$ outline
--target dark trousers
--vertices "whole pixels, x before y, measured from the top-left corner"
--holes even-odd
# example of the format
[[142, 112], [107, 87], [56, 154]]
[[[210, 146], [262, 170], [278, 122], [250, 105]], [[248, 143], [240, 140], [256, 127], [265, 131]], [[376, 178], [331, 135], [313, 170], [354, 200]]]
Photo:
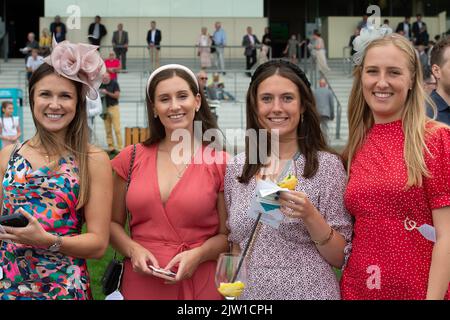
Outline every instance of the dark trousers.
[[89, 40], [91, 44], [96, 46], [100, 46], [101, 40], [102, 39], [96, 39], [92, 37], [89, 37]]
[[[257, 54], [256, 50], [253, 50], [251, 55], [247, 55], [246, 58], [246, 68], [247, 70], [251, 70], [252, 67], [256, 64], [257, 60]], [[247, 75], [251, 76], [251, 73], [249, 72], [247, 72]]]
[[115, 48], [114, 51], [116, 55], [117, 58], [120, 59], [122, 68], [122, 70], [126, 70], [126, 58], [127, 50], [124, 48]]

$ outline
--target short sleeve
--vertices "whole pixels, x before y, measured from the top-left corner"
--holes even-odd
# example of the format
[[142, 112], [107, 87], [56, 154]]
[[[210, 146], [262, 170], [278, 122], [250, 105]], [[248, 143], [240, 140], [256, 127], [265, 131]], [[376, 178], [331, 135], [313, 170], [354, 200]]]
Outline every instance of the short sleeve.
[[322, 154], [323, 156], [320, 165], [323, 166], [324, 170], [322, 178], [323, 179], [323, 190], [320, 197], [319, 210], [324, 216], [328, 223], [332, 228], [343, 236], [347, 243], [344, 249], [344, 254], [345, 258], [344, 269], [352, 248], [352, 237], [353, 227], [352, 218], [346, 209], [344, 203], [344, 197], [347, 181], [347, 176], [343, 164], [336, 156], [328, 154]]
[[132, 154], [133, 150], [133, 145], [131, 145], [121, 151], [115, 158], [111, 160], [111, 164], [113, 169], [120, 177], [126, 181], [128, 179], [129, 169]]
[[230, 157], [229, 157], [228, 153], [224, 152], [225, 151], [215, 152], [215, 161], [213, 165], [214, 171], [214, 175], [215, 183], [218, 188], [218, 192], [224, 192], [224, 180], [226, 171], [227, 163]]
[[450, 129], [446, 127], [441, 127], [436, 129], [432, 132], [427, 140], [427, 146], [429, 150], [429, 153], [425, 151], [425, 160], [430, 176], [424, 178], [423, 185], [428, 201], [429, 206], [431, 210], [442, 208], [450, 205]]

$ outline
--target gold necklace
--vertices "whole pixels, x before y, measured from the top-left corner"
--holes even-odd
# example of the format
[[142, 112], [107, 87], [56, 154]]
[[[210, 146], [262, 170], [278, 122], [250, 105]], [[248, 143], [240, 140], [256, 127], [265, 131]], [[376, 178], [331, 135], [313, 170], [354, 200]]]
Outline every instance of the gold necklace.
[[177, 175], [178, 179], [181, 179], [185, 170], [186, 170], [190, 163], [188, 163], [183, 166], [181, 170], [179, 170], [175, 163], [173, 163], [172, 159], [170, 157], [170, 152], [169, 152], [166, 150], [159, 148], [158, 147], [158, 151], [160, 151], [168, 154], [169, 156], [169, 160], [172, 165], [176, 170], [177, 171]]

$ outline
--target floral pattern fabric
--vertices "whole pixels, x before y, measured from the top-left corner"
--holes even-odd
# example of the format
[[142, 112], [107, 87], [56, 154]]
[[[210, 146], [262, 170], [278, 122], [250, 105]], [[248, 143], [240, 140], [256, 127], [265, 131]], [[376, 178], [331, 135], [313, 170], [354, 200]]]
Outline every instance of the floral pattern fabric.
[[[12, 214], [21, 207], [36, 218], [47, 232], [65, 237], [80, 235], [84, 220], [81, 212], [77, 210], [79, 187], [78, 170], [74, 158], [69, 156], [60, 159], [55, 169], [45, 166], [34, 171], [31, 165], [17, 150], [9, 162], [3, 181], [3, 206], [2, 215], [8, 215]], [[68, 299], [79, 300], [92, 299], [89, 284], [89, 277], [85, 260], [67, 256], [60, 253], [53, 253], [43, 248], [39, 248], [3, 241], [0, 246], [0, 266], [3, 272], [3, 276], [0, 280], [0, 300], [53, 300]]]

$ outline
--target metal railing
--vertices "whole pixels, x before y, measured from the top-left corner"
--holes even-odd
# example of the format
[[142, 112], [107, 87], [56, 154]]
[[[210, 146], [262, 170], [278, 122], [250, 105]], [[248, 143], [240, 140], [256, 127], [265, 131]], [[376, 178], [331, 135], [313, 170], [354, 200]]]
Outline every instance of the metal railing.
[[[215, 69], [220, 72], [228, 72], [228, 69], [243, 69], [245, 65], [245, 58], [243, 54], [245, 49], [243, 46], [227, 46], [223, 47], [190, 45], [163, 45], [156, 47], [160, 50], [150, 50], [149, 46], [141, 45], [127, 46], [127, 61], [132, 61], [134, 62], [128, 70], [143, 71], [151, 72], [160, 65], [175, 61], [184, 64], [192, 69], [201, 69], [200, 57], [198, 55], [198, 50], [202, 48], [223, 49], [223, 54], [225, 65], [224, 71], [218, 68], [217, 53], [211, 53], [211, 70]], [[109, 54], [114, 48], [121, 49], [125, 47], [123, 46], [101, 45], [100, 50], [102, 57], [107, 58]], [[257, 60], [259, 60], [261, 45], [256, 45], [257, 55]], [[269, 45], [268, 50], [268, 60], [272, 59], [272, 49]]]
[[317, 87], [318, 79], [322, 78], [326, 81], [327, 85], [333, 96], [336, 102], [336, 128], [335, 137], [338, 141], [340, 139], [341, 125], [342, 110], [342, 106], [328, 78], [325, 74], [321, 73], [319, 76], [319, 71], [315, 60], [311, 54], [309, 59], [305, 54], [306, 58], [303, 59], [303, 65], [305, 74], [309, 75], [308, 77], [314, 89], [318, 88]]

